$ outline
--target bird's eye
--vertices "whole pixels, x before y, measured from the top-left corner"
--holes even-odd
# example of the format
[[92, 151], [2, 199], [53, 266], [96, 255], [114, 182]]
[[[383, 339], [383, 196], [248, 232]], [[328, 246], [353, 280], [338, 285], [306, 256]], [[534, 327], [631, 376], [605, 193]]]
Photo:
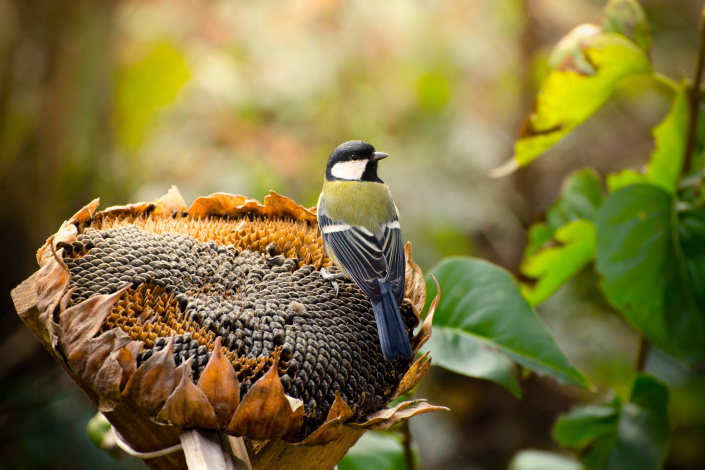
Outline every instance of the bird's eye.
[[360, 158], [358, 154], [352, 154], [350, 158], [354, 161], [359, 160], [359, 158]]

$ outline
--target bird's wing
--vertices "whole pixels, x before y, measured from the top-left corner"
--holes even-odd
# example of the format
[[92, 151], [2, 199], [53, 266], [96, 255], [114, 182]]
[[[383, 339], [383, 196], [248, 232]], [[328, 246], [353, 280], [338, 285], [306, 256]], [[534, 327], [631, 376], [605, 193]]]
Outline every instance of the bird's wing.
[[355, 227], [332, 219], [326, 215], [319, 205], [318, 219], [324, 241], [330, 250], [330, 254], [361, 289], [373, 302], [381, 302], [381, 294], [378, 279], [387, 280], [389, 273], [388, 264], [384, 253], [382, 244], [374, 234], [362, 227]]
[[400, 227], [398, 219], [394, 220], [385, 225], [381, 238], [382, 244], [382, 250], [388, 265], [388, 280], [398, 306], [401, 306], [404, 297], [405, 287], [405, 257]]

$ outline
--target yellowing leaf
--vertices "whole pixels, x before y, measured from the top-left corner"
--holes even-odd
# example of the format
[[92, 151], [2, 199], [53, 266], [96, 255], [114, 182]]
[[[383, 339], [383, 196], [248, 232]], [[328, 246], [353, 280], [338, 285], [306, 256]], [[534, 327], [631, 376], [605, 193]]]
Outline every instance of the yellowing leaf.
[[674, 193], [677, 187], [682, 168], [685, 149], [685, 137], [688, 119], [688, 107], [684, 88], [680, 87], [674, 99], [671, 109], [664, 119], [653, 131], [656, 147], [650, 159], [646, 173], [647, 180], [665, 189], [670, 193]]
[[645, 178], [643, 174], [629, 169], [625, 169], [617, 173], [607, 175], [606, 182], [607, 188], [610, 193], [614, 192], [621, 188], [635, 184], [644, 183], [646, 182]]
[[680, 178], [685, 150], [685, 136], [688, 119], [688, 107], [684, 87], [679, 87], [669, 111], [665, 118], [653, 130], [653, 135], [655, 142], [655, 149], [651, 156], [645, 172], [643, 173], [627, 169], [615, 174], [607, 175], [607, 185], [610, 193], [627, 186], [643, 183], [650, 183], [660, 187], [671, 194], [675, 194]]
[[582, 270], [595, 256], [595, 227], [593, 222], [603, 200], [601, 177], [593, 168], [584, 168], [574, 172], [564, 180], [560, 199], [547, 211], [546, 222], [532, 225], [528, 232], [529, 240], [520, 269], [521, 273], [526, 279], [522, 279], [521, 290], [522, 294], [531, 305], [538, 305], [555, 292], [561, 286]]
[[642, 74], [651, 74], [653, 70], [646, 54], [637, 44], [620, 34], [604, 32], [576, 44], [582, 48], [584, 61], [592, 66], [594, 74], [573, 57], [569, 56], [555, 69], [550, 72], [541, 85], [533, 110], [527, 117], [520, 132], [520, 137], [515, 146], [513, 159], [493, 172], [491, 176], [501, 176], [520, 166], [524, 166], [542, 154], [596, 111], [625, 79]]
[[579, 220], [567, 224], [556, 231], [554, 237], [556, 244], [545, 248], [524, 261], [519, 269], [526, 276], [537, 280], [535, 284], [531, 286], [525, 284], [521, 285], [522, 294], [531, 305], [537, 305], [554, 293], [562, 285], [587, 265], [594, 258], [596, 240], [594, 223], [586, 220]]

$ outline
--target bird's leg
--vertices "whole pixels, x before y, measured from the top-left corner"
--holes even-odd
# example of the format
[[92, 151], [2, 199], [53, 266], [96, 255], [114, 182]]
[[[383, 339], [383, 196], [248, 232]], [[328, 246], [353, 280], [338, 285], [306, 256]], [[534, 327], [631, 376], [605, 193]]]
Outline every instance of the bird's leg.
[[339, 286], [336, 280], [345, 277], [344, 273], [340, 272], [336, 273], [329, 273], [325, 268], [321, 268], [320, 273], [323, 279], [330, 281], [335, 290], [335, 296], [338, 297]]
[[344, 278], [345, 274], [343, 272], [331, 273], [328, 272], [325, 268], [321, 268], [320, 271], [322, 277], [327, 280]]

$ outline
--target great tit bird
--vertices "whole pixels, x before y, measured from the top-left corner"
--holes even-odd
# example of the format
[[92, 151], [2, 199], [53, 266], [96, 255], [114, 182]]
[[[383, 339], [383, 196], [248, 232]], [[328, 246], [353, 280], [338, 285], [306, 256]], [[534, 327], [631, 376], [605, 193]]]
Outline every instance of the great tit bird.
[[326, 253], [341, 271], [338, 275], [320, 272], [325, 278], [332, 279], [344, 275], [352, 279], [371, 301], [378, 329], [382, 351], [386, 360], [390, 361], [399, 356], [408, 357], [412, 355], [410, 343], [398, 309], [404, 299], [405, 281], [405, 258], [397, 209], [388, 187], [377, 175], [378, 162], [389, 155], [375, 151], [374, 146], [362, 141], [348, 141], [337, 147], [329, 156], [322, 190], [317, 205], [317, 215]]

